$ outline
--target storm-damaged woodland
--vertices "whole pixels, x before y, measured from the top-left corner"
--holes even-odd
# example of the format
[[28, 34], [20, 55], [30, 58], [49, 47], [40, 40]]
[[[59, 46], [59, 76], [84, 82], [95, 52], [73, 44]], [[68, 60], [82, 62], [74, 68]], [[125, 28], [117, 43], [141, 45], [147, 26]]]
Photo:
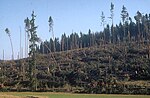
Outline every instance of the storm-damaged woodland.
[[[136, 14], [133, 19], [129, 15], [125, 6], [122, 7], [121, 16], [122, 22], [114, 26], [113, 19], [114, 15], [113, 11], [115, 6], [111, 3], [110, 16], [111, 24], [105, 24], [105, 16], [103, 12], [101, 13], [100, 20], [104, 29], [103, 31], [99, 32], [93, 32], [89, 29], [88, 34], [73, 32], [68, 36], [64, 33], [61, 38], [62, 39], [52, 37], [48, 42], [47, 40], [43, 42], [38, 36], [37, 27], [35, 24], [36, 17], [34, 12], [32, 12], [31, 19], [27, 17], [24, 22], [25, 22], [25, 28], [28, 35], [29, 45], [29, 57], [24, 59], [5, 61], [7, 60], [0, 60], [0, 91], [47, 91], [64, 92], [87, 93], [91, 93], [132, 94], [150, 94], [150, 14], [143, 14], [138, 10]], [[48, 21], [49, 27], [49, 31], [54, 35], [53, 26], [53, 20], [50, 16]], [[6, 32], [11, 39], [10, 33], [8, 28], [6, 28]], [[13, 54], [13, 47], [12, 52]]]

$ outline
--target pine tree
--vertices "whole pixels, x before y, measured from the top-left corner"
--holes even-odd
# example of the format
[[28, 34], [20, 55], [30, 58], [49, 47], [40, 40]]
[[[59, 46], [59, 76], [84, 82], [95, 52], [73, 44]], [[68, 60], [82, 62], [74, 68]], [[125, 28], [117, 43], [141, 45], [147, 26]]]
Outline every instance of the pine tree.
[[53, 49], [55, 53], [56, 50], [55, 43], [54, 39], [55, 41], [53, 28], [54, 23], [52, 17], [50, 16], [48, 21], [49, 23], [49, 32], [52, 32], [52, 37], [54, 44], [53, 42], [54, 49]]
[[[101, 17], [101, 24], [103, 27], [103, 29], [105, 28], [105, 16], [103, 11], [102, 10]], [[103, 38], [104, 42], [104, 46], [105, 44], [106, 39], [105, 38], [106, 38], [105, 31], [104, 29], [103, 31], [104, 35], [104, 40]]]
[[108, 44], [110, 41], [110, 28], [108, 24], [107, 25], [105, 29], [104, 28], [105, 32], [104, 30], [105, 34], [105, 40]]
[[112, 28], [111, 32], [112, 36], [112, 43], [114, 43], [114, 39], [113, 41], [114, 37], [114, 28], [113, 23], [114, 25], [113, 21], [114, 15], [114, 5], [111, 1], [111, 7], [110, 11], [111, 13], [109, 18], [112, 20]]
[[137, 10], [137, 15], [135, 16], [134, 17], [138, 26], [138, 41], [141, 41], [141, 32], [140, 25], [142, 17], [142, 14], [138, 11]]
[[126, 36], [127, 36], [125, 32], [126, 32], [125, 29], [125, 22], [129, 20], [128, 19], [129, 15], [125, 6], [123, 5], [121, 13], [121, 16], [123, 24], [124, 37], [124, 42], [126, 40]]
[[[31, 17], [31, 20], [30, 20], [27, 18], [26, 22], [25, 21], [27, 28], [27, 30], [29, 38], [30, 45], [29, 46], [30, 49], [29, 54], [30, 59], [29, 62], [29, 71], [30, 85], [32, 91], [36, 91], [37, 89], [37, 85], [36, 70], [36, 50], [37, 44], [35, 43], [39, 41], [39, 37], [38, 39], [36, 32], [37, 26], [35, 26], [35, 19], [36, 15], [35, 17], [34, 12], [33, 10]], [[26, 23], [28, 23], [29, 21], [29, 24]]]

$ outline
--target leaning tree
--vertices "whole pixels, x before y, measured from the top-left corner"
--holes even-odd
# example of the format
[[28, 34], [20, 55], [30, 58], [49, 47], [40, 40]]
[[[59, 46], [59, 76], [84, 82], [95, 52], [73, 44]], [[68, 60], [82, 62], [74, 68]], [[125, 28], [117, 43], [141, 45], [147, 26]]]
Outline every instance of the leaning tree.
[[8, 36], [10, 40], [12, 52], [12, 60], [14, 60], [14, 54], [12, 41], [10, 32], [8, 28], [6, 28], [5, 31]]

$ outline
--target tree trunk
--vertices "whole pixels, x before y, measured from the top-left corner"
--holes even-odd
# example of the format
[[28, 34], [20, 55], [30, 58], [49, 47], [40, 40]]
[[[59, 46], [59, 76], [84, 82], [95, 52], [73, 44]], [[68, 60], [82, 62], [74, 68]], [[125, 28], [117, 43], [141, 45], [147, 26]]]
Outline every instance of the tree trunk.
[[12, 42], [11, 37], [9, 37], [11, 45], [12, 51], [12, 60], [14, 60], [14, 55], [13, 46]]

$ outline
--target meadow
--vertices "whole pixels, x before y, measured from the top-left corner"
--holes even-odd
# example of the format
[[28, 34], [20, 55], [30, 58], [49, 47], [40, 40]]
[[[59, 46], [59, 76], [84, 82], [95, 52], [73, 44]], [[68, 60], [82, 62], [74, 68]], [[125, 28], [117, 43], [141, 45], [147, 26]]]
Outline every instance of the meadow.
[[106, 94], [79, 94], [63, 93], [52, 93], [46, 92], [40, 93], [36, 92], [32, 93], [34, 92], [4, 92], [6, 93], [1, 92], [0, 94], [0, 98], [31, 98], [31, 97], [28, 96], [35, 96], [33, 97], [32, 98], [36, 97], [34, 98], [150, 98], [150, 96], [146, 95], [114, 95], [110, 94], [112, 95]]

